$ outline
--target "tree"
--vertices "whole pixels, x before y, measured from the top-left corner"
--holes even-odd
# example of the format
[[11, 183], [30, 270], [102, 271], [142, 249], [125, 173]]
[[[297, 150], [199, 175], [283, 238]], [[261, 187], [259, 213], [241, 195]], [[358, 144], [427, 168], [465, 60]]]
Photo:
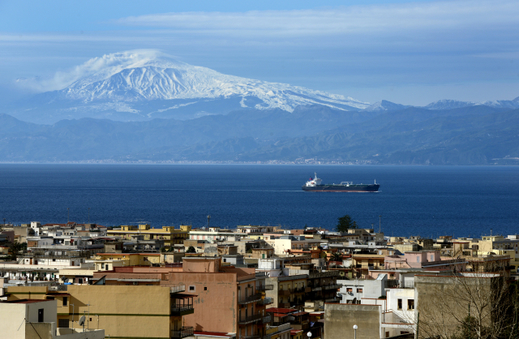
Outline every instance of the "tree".
[[[512, 282], [505, 268], [496, 266], [478, 270], [473, 268], [471, 272], [452, 272], [448, 274], [432, 276], [433, 275], [415, 276], [415, 287], [420, 297], [418, 308], [420, 319], [418, 326], [419, 330], [418, 338], [465, 339], [494, 339], [517, 338], [518, 330], [519, 302], [517, 294], [517, 282]], [[479, 263], [469, 265], [477, 269]]]
[[25, 253], [27, 249], [27, 243], [20, 243], [16, 241], [10, 243], [8, 251], [9, 253], [9, 259], [13, 261], [16, 261], [20, 251], [21, 251]]
[[344, 215], [346, 216], [340, 217], [338, 218], [337, 231], [342, 233], [343, 232], [347, 232], [349, 228], [350, 229], [354, 229], [357, 228], [357, 225], [355, 221], [353, 221], [349, 215]]

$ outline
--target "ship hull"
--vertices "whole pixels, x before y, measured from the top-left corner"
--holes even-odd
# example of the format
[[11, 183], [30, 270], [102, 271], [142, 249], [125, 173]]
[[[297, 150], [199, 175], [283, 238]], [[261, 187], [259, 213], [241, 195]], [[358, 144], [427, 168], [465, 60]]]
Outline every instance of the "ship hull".
[[378, 192], [380, 185], [376, 184], [355, 184], [351, 185], [318, 185], [311, 187], [303, 186], [302, 189], [309, 192], [350, 192], [354, 193], [355, 192], [359, 193], [364, 192]]

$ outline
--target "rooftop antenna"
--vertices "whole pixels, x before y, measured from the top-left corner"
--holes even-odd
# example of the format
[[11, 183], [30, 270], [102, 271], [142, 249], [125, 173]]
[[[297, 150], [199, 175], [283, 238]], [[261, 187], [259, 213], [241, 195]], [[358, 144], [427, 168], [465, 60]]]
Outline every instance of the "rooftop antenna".
[[211, 216], [209, 215], [207, 215], [207, 226], [209, 229], [210, 225], [210, 220]]

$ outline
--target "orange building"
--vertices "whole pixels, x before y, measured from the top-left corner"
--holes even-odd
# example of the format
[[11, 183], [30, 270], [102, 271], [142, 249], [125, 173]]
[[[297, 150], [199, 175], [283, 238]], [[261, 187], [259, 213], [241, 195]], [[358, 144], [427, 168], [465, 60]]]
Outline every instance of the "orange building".
[[264, 293], [266, 287], [265, 282], [265, 275], [261, 273], [256, 274], [254, 269], [246, 268], [238, 268], [231, 266], [222, 266], [221, 258], [215, 258], [185, 257], [183, 264], [182, 272], [167, 273], [163, 284], [171, 286], [182, 284], [186, 286], [186, 292], [195, 295], [193, 300], [195, 313], [184, 317], [185, 326], [193, 326], [195, 332], [213, 332], [236, 333], [236, 338], [260, 338], [266, 335], [266, 324], [271, 322], [271, 318], [265, 311], [265, 306], [271, 302], [271, 298], [265, 298]]

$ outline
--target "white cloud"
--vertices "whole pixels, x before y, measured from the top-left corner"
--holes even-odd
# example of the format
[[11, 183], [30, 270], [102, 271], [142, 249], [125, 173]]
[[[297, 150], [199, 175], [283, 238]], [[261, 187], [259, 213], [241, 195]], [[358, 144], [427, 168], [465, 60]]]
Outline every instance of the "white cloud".
[[37, 78], [29, 79], [21, 79], [17, 81], [18, 85], [38, 92], [58, 90], [62, 89], [72, 84], [80, 79], [91, 76], [95, 74], [101, 78], [107, 76], [106, 72], [115, 73], [127, 67], [138, 67], [151, 61], [158, 56], [163, 55], [160, 51], [149, 49], [147, 50], [135, 50], [103, 55], [102, 57], [93, 58], [80, 65], [76, 66], [70, 70], [58, 72], [50, 79], [41, 79]]
[[507, 0], [488, 1], [476, 0], [464, 1], [448, 1], [347, 7], [335, 9], [319, 10], [257, 11], [240, 13], [202, 12], [170, 13], [129, 17], [117, 20], [116, 23], [131, 26], [159, 27], [190, 31], [199, 31], [205, 34], [223, 34], [233, 36], [247, 35], [260, 36], [310, 36], [356, 34], [384, 32], [393, 32], [405, 30], [438, 29], [443, 30], [485, 26], [486, 28], [501, 27], [506, 24], [516, 26], [519, 15], [519, 2]]

